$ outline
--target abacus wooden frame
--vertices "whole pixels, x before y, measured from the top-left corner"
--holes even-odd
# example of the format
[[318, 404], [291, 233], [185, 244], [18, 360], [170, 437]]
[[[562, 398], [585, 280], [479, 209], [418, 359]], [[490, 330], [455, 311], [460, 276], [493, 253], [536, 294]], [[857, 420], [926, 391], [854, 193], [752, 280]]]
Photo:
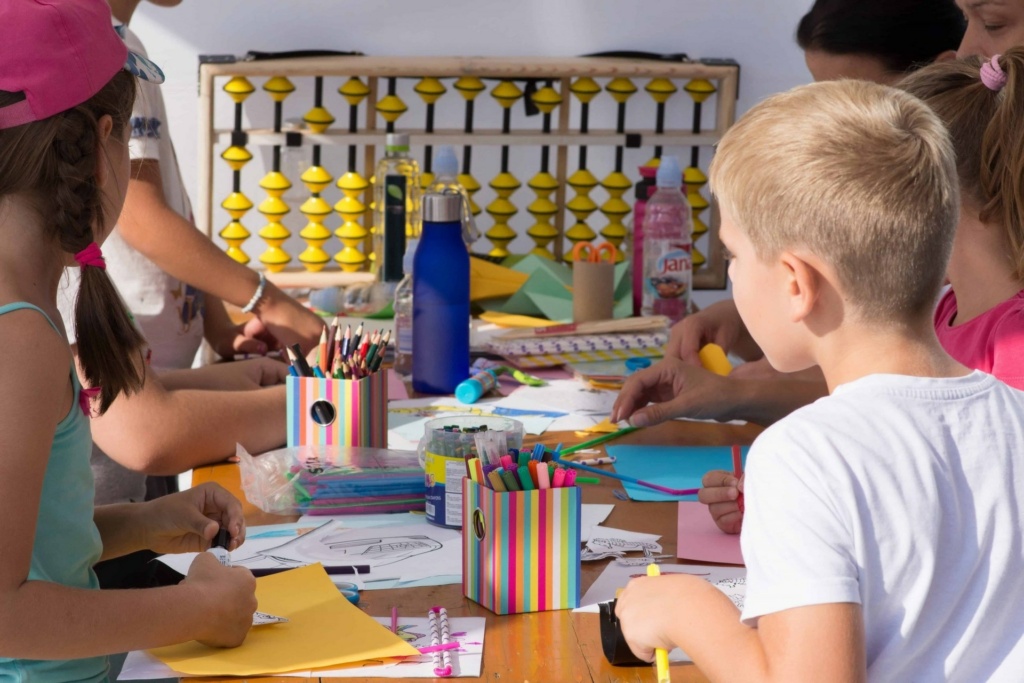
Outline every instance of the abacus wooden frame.
[[[705, 79], [717, 83], [715, 126], [698, 134], [679, 132], [657, 134], [652, 130], [629, 130], [642, 135], [644, 146], [715, 146], [735, 119], [739, 66], [631, 59], [527, 57], [519, 58], [463, 57], [403, 57], [339, 56], [201, 64], [199, 72], [199, 180], [197, 226], [212, 239], [214, 150], [218, 144], [230, 144], [232, 130], [214, 128], [214, 84], [217, 77], [315, 77], [366, 77], [369, 88], [362, 131], [353, 135], [340, 126], [321, 134], [301, 132], [310, 144], [328, 145], [364, 144], [364, 167], [372, 170], [376, 161], [376, 145], [383, 145], [385, 130], [379, 127], [376, 106], [381, 79], [420, 77], [453, 78], [464, 76], [493, 79], [550, 79], [560, 81], [561, 102], [557, 114], [557, 125], [550, 134], [528, 131], [475, 130], [470, 134], [454, 129], [437, 129], [431, 134], [403, 127], [401, 132], [409, 132], [411, 144], [549, 146], [557, 150], [554, 176], [559, 181], [554, 203], [564, 208], [566, 199], [569, 147], [581, 145], [606, 146], [624, 145], [624, 135], [605, 130], [582, 133], [570, 127], [570, 84], [574, 78], [666, 78], [674, 80]], [[726, 264], [718, 232], [719, 217], [716, 203], [712, 201], [705, 266], [693, 274], [695, 289], [723, 289], [726, 282]], [[343, 273], [332, 270], [315, 273], [304, 271], [268, 272], [268, 278], [282, 286], [322, 286], [368, 279], [366, 273]], [[266, 129], [246, 130], [250, 145], [284, 145], [285, 134]], [[565, 211], [560, 210], [554, 219], [558, 234], [553, 247], [557, 259], [564, 253]]]

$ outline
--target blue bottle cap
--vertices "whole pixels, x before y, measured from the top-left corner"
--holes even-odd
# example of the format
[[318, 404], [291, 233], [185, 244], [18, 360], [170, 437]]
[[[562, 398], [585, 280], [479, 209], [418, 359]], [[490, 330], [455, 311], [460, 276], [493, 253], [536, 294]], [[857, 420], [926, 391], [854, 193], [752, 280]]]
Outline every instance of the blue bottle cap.
[[650, 358], [642, 357], [632, 357], [625, 360], [625, 364], [628, 374], [636, 373], [639, 370], [647, 368], [651, 366], [652, 362]]

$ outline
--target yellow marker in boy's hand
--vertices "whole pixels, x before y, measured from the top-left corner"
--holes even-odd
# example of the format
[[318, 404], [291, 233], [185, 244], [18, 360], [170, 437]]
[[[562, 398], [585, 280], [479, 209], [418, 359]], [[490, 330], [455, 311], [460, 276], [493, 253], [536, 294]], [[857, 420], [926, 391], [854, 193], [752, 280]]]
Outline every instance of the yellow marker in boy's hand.
[[723, 349], [718, 344], [710, 343], [704, 346], [700, 349], [698, 354], [701, 364], [705, 369], [718, 375], [725, 376], [729, 375], [732, 370], [732, 366]]
[[[657, 679], [658, 683], [670, 683], [669, 663], [667, 650], [660, 648], [655, 648], [655, 662]], [[648, 576], [660, 576], [660, 569], [657, 564], [653, 563], [647, 565], [647, 572]]]

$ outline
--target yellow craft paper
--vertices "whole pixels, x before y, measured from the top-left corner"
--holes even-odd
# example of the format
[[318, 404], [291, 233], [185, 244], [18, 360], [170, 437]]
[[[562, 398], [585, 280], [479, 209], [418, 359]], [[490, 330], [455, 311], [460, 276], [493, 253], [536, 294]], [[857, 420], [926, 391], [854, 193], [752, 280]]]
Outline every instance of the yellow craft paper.
[[591, 433], [613, 433], [618, 431], [622, 428], [615, 423], [611, 422], [607, 417], [605, 420], [595, 425], [584, 430], [583, 431]]
[[257, 579], [258, 610], [288, 618], [290, 622], [252, 628], [242, 646], [232, 649], [211, 648], [195, 641], [151, 650], [152, 654], [179, 673], [194, 675], [249, 675], [270, 674], [333, 666], [369, 659], [419, 655], [417, 650], [350, 603], [340, 594], [321, 565], [316, 564]]
[[477, 258], [470, 258], [470, 300], [475, 301], [492, 298], [512, 296], [527, 280], [529, 275]]

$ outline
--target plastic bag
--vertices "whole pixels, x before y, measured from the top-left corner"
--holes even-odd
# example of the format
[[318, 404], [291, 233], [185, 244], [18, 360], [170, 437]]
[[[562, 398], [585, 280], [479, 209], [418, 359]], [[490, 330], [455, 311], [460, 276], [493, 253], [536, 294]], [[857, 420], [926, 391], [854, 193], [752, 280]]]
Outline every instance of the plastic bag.
[[415, 452], [374, 448], [327, 446], [300, 446], [279, 449], [254, 457], [238, 444], [235, 452], [239, 459], [242, 489], [248, 501], [263, 511], [278, 514], [344, 515], [423, 510], [425, 505], [424, 472]]

